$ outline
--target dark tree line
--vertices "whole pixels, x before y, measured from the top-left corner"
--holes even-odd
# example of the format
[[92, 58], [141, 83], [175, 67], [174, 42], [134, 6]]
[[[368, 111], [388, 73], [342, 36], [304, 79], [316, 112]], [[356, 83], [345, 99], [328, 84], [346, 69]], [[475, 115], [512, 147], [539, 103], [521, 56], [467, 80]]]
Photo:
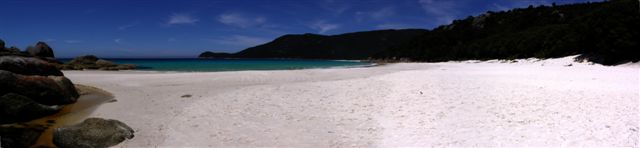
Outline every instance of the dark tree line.
[[482, 15], [454, 21], [452, 24], [441, 26], [413, 39], [406, 44], [395, 46], [373, 56], [378, 59], [402, 59], [416, 61], [426, 61], [431, 62], [440, 61], [478, 59], [482, 60], [489, 59], [507, 59], [535, 57], [540, 58], [552, 58], [578, 54], [582, 54], [581, 58], [607, 65], [613, 65], [625, 62], [640, 60], [640, 49], [638, 45], [640, 41], [640, 14], [637, 0], [615, 0], [604, 2], [565, 5], [559, 6], [543, 6], [522, 8], [499, 12], [488, 12]]
[[406, 29], [402, 30], [381, 30], [349, 33], [329, 36], [313, 34], [291, 35], [285, 35], [278, 38], [271, 42], [246, 49], [242, 51], [232, 54], [224, 53], [204, 52], [199, 57], [214, 58], [288, 58], [311, 59], [365, 59], [372, 56], [373, 54], [381, 52], [388, 48], [399, 45], [408, 43], [411, 39], [423, 34], [427, 30], [417, 29]]

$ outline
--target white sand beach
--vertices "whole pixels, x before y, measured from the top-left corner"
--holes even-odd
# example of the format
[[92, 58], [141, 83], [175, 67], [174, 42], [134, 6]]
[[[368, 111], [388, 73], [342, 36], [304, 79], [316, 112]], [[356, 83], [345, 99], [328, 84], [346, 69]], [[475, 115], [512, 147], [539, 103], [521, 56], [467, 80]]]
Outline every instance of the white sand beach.
[[135, 138], [120, 144], [119, 147], [332, 147], [469, 146], [639, 146], [640, 96], [640, 67], [636, 65], [626, 65], [614, 67], [571, 62], [570, 57], [542, 61], [524, 60], [514, 63], [495, 61], [476, 62], [472, 61], [436, 63], [401, 63], [367, 68], [221, 72], [177, 73], [173, 72], [117, 71], [68, 71], [64, 72], [74, 83], [98, 87], [114, 94], [117, 101], [100, 106], [91, 116], [121, 120], [136, 130]]

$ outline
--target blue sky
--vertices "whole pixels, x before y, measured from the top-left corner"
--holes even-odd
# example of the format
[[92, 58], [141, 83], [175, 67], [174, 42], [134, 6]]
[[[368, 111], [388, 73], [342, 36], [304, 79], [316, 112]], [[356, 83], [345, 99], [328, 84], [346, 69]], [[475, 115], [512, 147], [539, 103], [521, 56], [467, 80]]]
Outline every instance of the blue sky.
[[586, 0], [415, 0], [275, 0], [271, 1], [261, 0], [0, 0], [0, 37], [10, 46], [16, 46], [22, 49], [39, 41], [44, 41], [54, 48], [57, 57], [71, 57], [88, 54], [92, 54], [103, 57], [194, 57], [203, 51], [234, 52], [270, 41], [281, 35], [289, 34], [313, 33], [330, 35], [350, 32], [383, 29], [419, 28], [428, 29], [449, 23], [454, 19], [464, 18], [471, 15], [478, 15], [487, 11], [497, 11], [532, 5], [550, 5], [553, 1], [559, 4], [581, 2]]

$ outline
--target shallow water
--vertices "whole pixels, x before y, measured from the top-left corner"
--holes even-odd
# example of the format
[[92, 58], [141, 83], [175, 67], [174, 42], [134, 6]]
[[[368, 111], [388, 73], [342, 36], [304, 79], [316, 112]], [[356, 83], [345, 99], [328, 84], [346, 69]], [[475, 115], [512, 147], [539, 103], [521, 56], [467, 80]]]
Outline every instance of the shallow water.
[[53, 115], [34, 120], [24, 123], [17, 124], [16, 126], [21, 126], [29, 128], [45, 128], [44, 132], [40, 136], [37, 141], [32, 147], [36, 147], [45, 146], [54, 147], [52, 142], [53, 138], [53, 129], [60, 126], [71, 125], [79, 123], [89, 116], [99, 105], [110, 102], [115, 101], [113, 95], [103, 90], [93, 87], [81, 85], [75, 85], [81, 95], [76, 103], [64, 106], [61, 111]]
[[[284, 59], [196, 59], [192, 58], [190, 59], [106, 59], [119, 64], [134, 64], [138, 66], [140, 70], [169, 71], [192, 71], [197, 72], [220, 71], [231, 71], [254, 70], [279, 70], [302, 69], [320, 68], [343, 67], [355, 67], [371, 65], [367, 62], [349, 61], [325, 60], [306, 60]], [[65, 63], [72, 59], [59, 59]]]

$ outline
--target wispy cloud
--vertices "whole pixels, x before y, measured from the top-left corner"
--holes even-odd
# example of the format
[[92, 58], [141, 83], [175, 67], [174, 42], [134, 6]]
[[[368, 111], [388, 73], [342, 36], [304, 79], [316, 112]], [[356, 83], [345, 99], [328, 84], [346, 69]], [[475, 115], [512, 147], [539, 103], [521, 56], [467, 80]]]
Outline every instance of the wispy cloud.
[[198, 19], [191, 15], [186, 13], [175, 13], [170, 15], [168, 20], [167, 25], [171, 25], [188, 24], [194, 24], [199, 21]]
[[317, 32], [323, 34], [332, 30], [338, 29], [340, 26], [339, 24], [327, 23], [323, 20], [319, 20], [309, 25], [310, 28], [319, 31]]
[[435, 18], [435, 22], [439, 25], [450, 23], [453, 21], [460, 12], [457, 6], [463, 5], [454, 1], [444, 0], [419, 0], [418, 2], [426, 13], [428, 15]]
[[263, 44], [269, 41], [268, 39], [258, 37], [254, 37], [239, 35], [234, 35], [230, 36], [227, 36], [218, 38], [210, 39], [204, 39], [204, 40], [215, 43], [215, 44], [228, 45], [234, 46], [249, 47], [258, 45]]
[[82, 43], [84, 41], [78, 40], [66, 40], [63, 42], [70, 44]]
[[392, 7], [387, 7], [374, 11], [366, 12], [360, 11], [355, 13], [356, 19], [358, 22], [362, 21], [366, 19], [380, 20], [385, 19], [394, 15], [395, 15], [395, 9]]
[[118, 30], [126, 30], [133, 27], [137, 26], [139, 23], [140, 22], [134, 22], [129, 24], [123, 25], [118, 27]]
[[319, 2], [318, 4], [320, 7], [321, 8], [329, 12], [334, 15], [340, 15], [342, 14], [351, 8], [351, 6], [343, 1], [339, 0], [324, 0], [320, 1], [317, 2]]
[[114, 38], [114, 42], [118, 44], [122, 44], [123, 43], [123, 39], [119, 38], [115, 39]]
[[263, 17], [251, 17], [238, 13], [227, 13], [219, 15], [217, 20], [221, 23], [232, 26], [243, 28], [253, 27], [262, 25], [266, 23], [267, 19]]

